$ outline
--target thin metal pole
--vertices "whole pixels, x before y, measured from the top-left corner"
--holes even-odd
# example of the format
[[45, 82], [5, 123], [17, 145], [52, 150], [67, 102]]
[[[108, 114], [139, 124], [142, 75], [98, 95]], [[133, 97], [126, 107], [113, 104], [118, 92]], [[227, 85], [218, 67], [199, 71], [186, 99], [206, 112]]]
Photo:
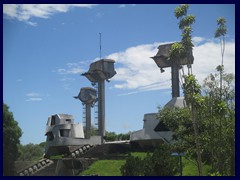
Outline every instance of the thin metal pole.
[[101, 59], [101, 33], [99, 33], [100, 39], [100, 61]]

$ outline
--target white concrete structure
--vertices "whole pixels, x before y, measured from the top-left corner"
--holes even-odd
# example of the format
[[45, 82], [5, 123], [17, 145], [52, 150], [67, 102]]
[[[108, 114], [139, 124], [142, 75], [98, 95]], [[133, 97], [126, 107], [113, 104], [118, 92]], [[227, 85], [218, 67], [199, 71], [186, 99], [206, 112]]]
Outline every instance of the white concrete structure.
[[[166, 143], [173, 143], [174, 141], [172, 138], [173, 132], [172, 132], [168, 130], [157, 116], [158, 113], [147, 113], [149, 114], [144, 114], [144, 120], [143, 129], [131, 133], [130, 138], [130, 142], [138, 143], [136, 144], [141, 145], [139, 146], [143, 148], [150, 147], [155, 147], [165, 142]], [[183, 97], [174, 97], [164, 106], [170, 108], [177, 107], [182, 108], [187, 106]]]

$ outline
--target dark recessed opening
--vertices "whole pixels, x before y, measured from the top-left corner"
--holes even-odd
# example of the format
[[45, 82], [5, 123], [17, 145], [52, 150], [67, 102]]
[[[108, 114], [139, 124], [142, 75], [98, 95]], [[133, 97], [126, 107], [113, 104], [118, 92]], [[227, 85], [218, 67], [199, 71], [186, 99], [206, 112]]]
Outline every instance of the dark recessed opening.
[[71, 130], [66, 129], [68, 130], [62, 129], [60, 129], [60, 136], [63, 137], [69, 137], [70, 131]]
[[54, 137], [52, 132], [48, 132], [47, 135], [47, 141], [51, 141], [55, 138]]

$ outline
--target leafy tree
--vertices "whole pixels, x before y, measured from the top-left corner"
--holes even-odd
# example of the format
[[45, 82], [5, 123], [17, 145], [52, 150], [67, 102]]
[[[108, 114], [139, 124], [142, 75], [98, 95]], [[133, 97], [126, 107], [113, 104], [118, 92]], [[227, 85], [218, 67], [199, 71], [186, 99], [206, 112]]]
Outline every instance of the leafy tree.
[[121, 134], [117, 134], [114, 132], [110, 132], [106, 131], [106, 134], [104, 138], [106, 141], [114, 141], [129, 140], [130, 138], [130, 132], [126, 133], [127, 134], [119, 133]]
[[[197, 158], [198, 165], [199, 175], [202, 175], [202, 169], [201, 150], [199, 138], [198, 122], [197, 117], [197, 108], [202, 105], [201, 104], [201, 100], [202, 102], [200, 87], [197, 82], [194, 75], [190, 74], [190, 71], [188, 71], [188, 76], [184, 76], [183, 90], [185, 98], [186, 101], [191, 113], [190, 114], [193, 126], [195, 141], [196, 150]], [[189, 8], [189, 5], [185, 4], [178, 6], [177, 8], [176, 6], [174, 13], [176, 18], [180, 20], [179, 24], [179, 28], [182, 32], [182, 38], [181, 42], [174, 43], [171, 48], [169, 52], [169, 59], [176, 62], [177, 63], [176, 59], [181, 59], [187, 57], [188, 53], [192, 52], [192, 47], [194, 46], [192, 43], [192, 36], [191, 38], [192, 29], [191, 25], [195, 22], [195, 16], [191, 15], [187, 15], [187, 12]], [[188, 65], [188, 69], [192, 66]]]
[[[214, 36], [215, 38], [219, 38], [220, 42], [221, 52], [221, 66], [220, 64], [217, 68], [217, 71], [219, 71], [220, 77], [220, 92], [219, 101], [220, 99], [219, 107], [221, 107], [223, 106], [222, 97], [222, 82], [224, 67], [223, 61], [225, 49], [225, 35], [227, 32], [226, 23], [226, 19], [223, 17], [221, 17], [217, 19], [217, 23], [219, 27], [217, 29], [215, 32]], [[220, 146], [224, 145], [222, 143], [222, 124], [223, 118], [222, 113], [220, 113], [219, 122], [220, 120], [219, 125], [219, 145]], [[221, 174], [223, 171], [223, 159], [221, 153], [219, 154], [221, 161], [220, 165], [219, 163]]]
[[21, 128], [18, 125], [17, 121], [15, 121], [14, 117], [12, 112], [9, 111], [9, 107], [5, 104], [3, 104], [3, 174], [7, 176], [12, 175], [14, 175], [14, 161], [17, 160], [18, 156], [19, 156], [17, 146], [20, 142], [20, 138], [22, 134]]
[[19, 160], [24, 161], [32, 161], [41, 159], [43, 157], [44, 149], [44, 145], [45, 143], [36, 144], [30, 143], [26, 145], [21, 145], [19, 146], [19, 150], [21, 153], [19, 159]]
[[180, 59], [186, 57], [186, 56], [190, 51], [194, 45], [192, 43], [191, 37], [192, 29], [191, 25], [195, 22], [195, 16], [191, 15], [187, 15], [187, 12], [189, 8], [189, 5], [185, 4], [183, 4], [175, 8], [174, 14], [177, 19], [180, 19], [179, 24], [179, 28], [182, 32], [182, 38], [181, 42], [177, 42], [173, 44], [169, 52], [169, 60], [174, 61], [176, 61], [176, 59]]
[[201, 95], [201, 86], [198, 84], [196, 79], [195, 76], [190, 74], [190, 75], [184, 77], [185, 81], [183, 85], [183, 87], [184, 97], [188, 107], [189, 107], [190, 113], [190, 117], [192, 121], [194, 131], [194, 135], [196, 150], [197, 159], [199, 175], [201, 176], [202, 174], [202, 163], [201, 150], [199, 134], [199, 123], [198, 123], [200, 119], [198, 115], [199, 113], [199, 109], [201, 109], [204, 103], [204, 100]]
[[[198, 138], [201, 143], [200, 147], [202, 160], [204, 163], [212, 165], [212, 174], [231, 175], [235, 175], [235, 102], [235, 78], [233, 74], [223, 74], [222, 99], [220, 102], [219, 98], [220, 90], [219, 86], [220, 82], [219, 74], [210, 74], [204, 81], [204, 83], [201, 89], [203, 95], [196, 99], [195, 106], [198, 107], [196, 113], [198, 133]], [[159, 108], [159, 112], [158, 117], [170, 130], [174, 132], [173, 138], [176, 141], [174, 145], [177, 152], [187, 152], [191, 159], [197, 159], [195, 144], [195, 137], [191, 117], [191, 112], [188, 107], [186, 108], [174, 108], [172, 109], [165, 107], [163, 108]], [[221, 141], [223, 145], [219, 146], [219, 139], [220, 135], [219, 129], [220, 125], [219, 118], [220, 114], [223, 118], [223, 125]], [[194, 95], [188, 97], [189, 99], [198, 97]], [[225, 167], [222, 170], [221, 166]]]
[[[204, 113], [209, 121], [206, 121], [206, 133], [208, 133], [209, 139], [206, 138], [209, 142], [206, 147], [209, 151], [211, 155], [210, 162], [214, 173], [218, 172], [222, 175], [235, 175], [235, 75], [231, 74], [222, 73], [222, 87], [219, 86], [221, 80], [219, 79], [220, 74], [210, 74], [204, 81], [203, 89], [206, 95], [206, 108]], [[220, 98], [220, 94], [222, 94], [222, 98]], [[225, 128], [219, 128], [223, 126]]]
[[107, 130], [104, 138], [106, 141], [113, 141], [117, 140], [117, 134], [114, 132], [107, 132]]
[[163, 144], [156, 149], [155, 149], [152, 155], [150, 155], [148, 154], [146, 158], [142, 161], [144, 161], [144, 175], [149, 176], [172, 176], [176, 174], [177, 172], [178, 166], [178, 162], [176, 158], [171, 156], [171, 150], [170, 146], [166, 144]]
[[127, 176], [143, 176], [141, 175], [148, 176], [172, 176], [176, 174], [178, 165], [177, 159], [171, 156], [171, 151], [172, 153], [170, 146], [166, 144], [162, 144], [162, 145], [155, 149], [153, 153], [152, 154], [148, 153], [147, 152], [147, 156], [143, 159], [138, 158], [140, 157], [135, 157], [131, 155], [126, 159], [126, 163], [120, 168], [122, 175]]
[[221, 62], [221, 66], [223, 66], [223, 58], [225, 50], [225, 35], [227, 32], [226, 23], [226, 19], [223, 17], [221, 17], [217, 19], [217, 23], [219, 27], [217, 29], [215, 32], [214, 36], [215, 38], [219, 38], [220, 42], [221, 50], [222, 61]]
[[126, 163], [122, 166], [121, 166], [120, 170], [123, 176], [138, 176], [143, 175], [142, 160], [138, 157], [135, 157], [130, 154], [127, 158], [126, 161]]

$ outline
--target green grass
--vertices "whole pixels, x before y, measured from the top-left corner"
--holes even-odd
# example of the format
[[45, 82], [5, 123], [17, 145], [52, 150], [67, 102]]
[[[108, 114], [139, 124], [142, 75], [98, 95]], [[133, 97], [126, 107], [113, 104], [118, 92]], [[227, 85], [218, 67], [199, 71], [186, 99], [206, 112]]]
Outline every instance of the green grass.
[[[90, 175], [109, 176], [121, 176], [120, 168], [125, 162], [124, 158], [123, 160], [99, 160], [95, 162], [86, 170], [79, 174], [82, 175]], [[182, 171], [183, 176], [198, 176], [198, 170], [196, 164], [195, 164], [191, 161], [187, 160], [184, 156], [182, 159], [183, 169], [183, 173]], [[143, 159], [146, 157], [147, 153], [143, 152], [132, 152], [131, 155]], [[206, 165], [203, 165], [203, 175], [206, 176], [208, 175], [208, 171], [210, 170], [210, 166]], [[177, 176], [180, 174], [179, 173], [175, 175]]]
[[79, 174], [82, 175], [91, 175], [108, 176], [121, 176], [120, 168], [125, 162], [125, 160], [101, 160], [94, 162], [89, 168], [81, 173]]
[[[145, 152], [131, 152], [131, 155], [135, 157], [139, 157], [140, 159], [144, 159], [147, 155], [147, 153]], [[152, 154], [151, 152], [150, 154]]]
[[[182, 158], [183, 168], [183, 173], [182, 171], [183, 176], [198, 176], [198, 169], [196, 164], [195, 163], [195, 162], [190, 161], [184, 157]], [[206, 176], [207, 176], [210, 169], [210, 166], [208, 165], [204, 165], [203, 163], [203, 175]]]

